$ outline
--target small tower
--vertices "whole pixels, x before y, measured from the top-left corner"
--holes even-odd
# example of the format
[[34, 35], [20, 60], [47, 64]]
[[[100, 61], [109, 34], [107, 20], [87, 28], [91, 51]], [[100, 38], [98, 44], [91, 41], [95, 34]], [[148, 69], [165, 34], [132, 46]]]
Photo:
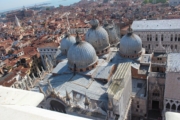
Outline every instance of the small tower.
[[84, 104], [86, 109], [86, 105], [89, 109], [89, 105], [90, 103], [86, 95], [85, 96], [85, 101]]
[[112, 100], [108, 100], [108, 117], [111, 118], [113, 117], [113, 105], [111, 101]]
[[15, 14], [15, 23], [17, 27], [21, 27], [21, 25], [19, 21], [19, 20]]
[[71, 99], [66, 89], [66, 102], [69, 102], [69, 106], [70, 104], [70, 99]]
[[38, 66], [36, 66], [37, 73], [39, 76], [41, 80], [42, 78], [41, 73], [42, 75], [41, 71], [40, 71]]

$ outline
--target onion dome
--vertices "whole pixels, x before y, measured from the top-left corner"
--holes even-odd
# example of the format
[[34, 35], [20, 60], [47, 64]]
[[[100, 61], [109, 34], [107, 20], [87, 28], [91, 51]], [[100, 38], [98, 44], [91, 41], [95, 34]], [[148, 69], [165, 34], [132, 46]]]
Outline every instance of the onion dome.
[[71, 70], [76, 71], [84, 71], [92, 69], [97, 65], [98, 58], [94, 49], [92, 45], [85, 41], [82, 41], [79, 35], [77, 33], [76, 39], [76, 43], [70, 47], [70, 48], [67, 55], [68, 61], [68, 65]]
[[66, 33], [65, 37], [62, 39], [60, 45], [61, 43], [61, 48], [60, 48], [62, 52], [62, 54], [65, 54], [66, 55], [70, 47], [76, 42], [75, 37], [70, 35], [70, 33]]
[[90, 21], [91, 26], [92, 26], [87, 32], [85, 37], [86, 41], [90, 43], [94, 48], [96, 51], [97, 55], [101, 55], [107, 53], [109, 51], [109, 47], [110, 47], [108, 34], [107, 32], [103, 27], [99, 26], [99, 21], [96, 19], [94, 19]]
[[122, 56], [128, 58], [136, 58], [140, 56], [142, 51], [142, 41], [140, 37], [132, 32], [132, 31], [129, 27], [129, 32], [124, 36], [122, 38], [120, 42], [120, 51], [119, 51]]
[[120, 40], [118, 37], [118, 35], [116, 31], [116, 29], [114, 25], [115, 24], [109, 24], [106, 20], [104, 23], [104, 27], [107, 32], [109, 36], [109, 41], [111, 46], [113, 46], [119, 44]]

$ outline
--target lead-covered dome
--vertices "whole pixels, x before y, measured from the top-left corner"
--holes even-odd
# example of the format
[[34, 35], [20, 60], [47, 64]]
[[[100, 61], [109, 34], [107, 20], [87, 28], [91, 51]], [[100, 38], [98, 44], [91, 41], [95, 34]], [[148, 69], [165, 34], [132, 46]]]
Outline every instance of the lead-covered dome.
[[131, 30], [129, 33], [122, 37], [121, 41], [120, 42], [120, 51], [119, 51], [122, 56], [128, 58], [136, 58], [140, 56], [142, 52], [142, 43], [141, 38], [137, 35], [133, 33], [132, 32]]
[[92, 69], [97, 65], [98, 58], [94, 49], [92, 45], [87, 42], [79, 40], [80, 38], [78, 35], [76, 38], [76, 43], [70, 47], [70, 48], [67, 55], [69, 68], [72, 70], [79, 71], [84, 71]]
[[60, 45], [61, 43], [61, 49], [60, 47], [62, 54], [65, 54], [66, 55], [70, 47], [76, 42], [75, 37], [70, 35], [70, 33], [66, 33], [65, 37], [62, 39]]
[[97, 55], [101, 55], [107, 53], [109, 51], [109, 47], [110, 47], [108, 34], [107, 32], [103, 27], [99, 26], [99, 21], [96, 19], [94, 19], [90, 21], [91, 26], [92, 26], [87, 32], [85, 38], [85, 40], [91, 44], [94, 48], [97, 54]]

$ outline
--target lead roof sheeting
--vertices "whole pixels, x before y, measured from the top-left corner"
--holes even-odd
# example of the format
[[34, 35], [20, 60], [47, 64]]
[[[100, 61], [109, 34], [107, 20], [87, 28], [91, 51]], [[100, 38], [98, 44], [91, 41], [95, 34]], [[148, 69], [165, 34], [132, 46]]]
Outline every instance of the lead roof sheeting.
[[99, 84], [95, 81], [93, 81], [93, 82], [89, 88], [88, 89], [79, 85], [69, 82], [67, 82], [60, 87], [59, 87], [55, 90], [63, 94], [63, 96], [65, 96], [65, 92], [63, 93], [63, 91], [67, 90], [68, 92], [73, 91], [75, 91], [82, 94], [86, 94], [89, 98], [93, 99], [98, 100], [106, 101], [107, 99], [106, 89], [103, 89], [103, 85], [96, 85]]
[[126, 63], [123, 63], [119, 64], [115, 73], [116, 74], [114, 74], [112, 79], [115, 80], [117, 80], [124, 79], [125, 73], [126, 73], [128, 68], [131, 64], [130, 62]]
[[[118, 65], [117, 69], [112, 79], [115, 80], [120, 80], [124, 79], [124, 77], [127, 71], [131, 64], [130, 62], [126, 63], [123, 63]], [[114, 95], [122, 89], [121, 87], [120, 89], [120, 84], [122, 83], [119, 84], [114, 81], [113, 81], [109, 87], [107, 91], [108, 93]]]
[[93, 73], [93, 78], [100, 79], [108, 79], [112, 68], [114, 64], [112, 63], [108, 63], [104, 62], [106, 63], [101, 64], [101, 66], [97, 66], [97, 70]]
[[72, 83], [79, 85], [83, 87], [88, 88], [93, 81], [92, 79], [87, 77], [83, 77], [80, 75], [76, 75], [69, 81]]
[[73, 73], [69, 70], [68, 66], [67, 61], [62, 61], [64, 62], [60, 62], [53, 70], [52, 73], [58, 74], [69, 73]]
[[132, 25], [132, 29], [135, 31], [154, 31], [163, 30], [167, 31], [174, 30], [172, 31], [180, 30], [180, 19], [171, 19], [169, 20], [146, 20], [134, 21]]

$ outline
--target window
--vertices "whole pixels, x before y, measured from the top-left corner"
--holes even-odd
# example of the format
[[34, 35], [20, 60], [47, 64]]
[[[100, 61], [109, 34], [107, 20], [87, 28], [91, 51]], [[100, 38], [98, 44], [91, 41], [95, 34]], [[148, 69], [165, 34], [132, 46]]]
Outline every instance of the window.
[[175, 34], [175, 41], [177, 41], [177, 34]]
[[175, 49], [177, 49], [177, 45], [175, 45]]
[[152, 35], [150, 35], [150, 41], [152, 41]]
[[163, 33], [161, 36], [161, 41], [165, 40], [164, 39]]
[[158, 41], [158, 35], [156, 33], [156, 41]]
[[147, 41], [149, 41], [149, 35], [147, 35]]
[[170, 104], [168, 103], [167, 102], [166, 109], [170, 109]]
[[178, 113], [180, 110], [180, 104], [177, 109]]
[[139, 105], [137, 105], [137, 108], [139, 108]]
[[171, 33], [171, 41], [173, 41], [173, 35]]
[[175, 110], [174, 111], [176, 110], [176, 105], [174, 103], [171, 108], [171, 110]]
[[171, 49], [173, 50], [173, 45], [171, 45]]
[[159, 67], [157, 67], [157, 72], [159, 72]]

